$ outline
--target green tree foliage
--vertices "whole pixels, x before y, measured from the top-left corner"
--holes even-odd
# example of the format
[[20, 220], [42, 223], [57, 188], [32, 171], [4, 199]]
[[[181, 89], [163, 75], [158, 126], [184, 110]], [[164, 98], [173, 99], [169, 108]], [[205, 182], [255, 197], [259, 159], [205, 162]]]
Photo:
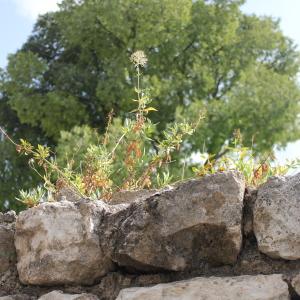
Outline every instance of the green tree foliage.
[[[243, 134], [245, 146], [253, 146], [257, 153], [268, 151], [275, 145], [283, 146], [299, 137], [299, 128], [297, 121], [300, 94], [296, 79], [299, 68], [299, 55], [292, 41], [283, 35], [278, 22], [270, 18], [243, 14], [240, 8], [244, 1], [238, 0], [123, 0], [63, 0], [60, 11], [41, 16], [28, 40], [18, 52], [10, 56], [9, 63], [2, 78], [0, 99], [13, 116], [7, 123], [7, 128], [14, 132], [15, 123], [25, 129], [25, 136], [40, 138], [48, 144], [64, 143], [59, 150], [67, 145], [68, 139], [66, 134], [60, 140], [60, 130], [69, 131], [74, 127], [86, 124], [103, 132], [111, 108], [121, 119], [133, 108], [130, 100], [134, 95], [132, 88], [136, 79], [128, 58], [136, 49], [144, 49], [149, 59], [149, 66], [146, 71], [145, 80], [152, 90], [153, 104], [160, 112], [154, 116], [158, 135], [171, 121], [192, 118], [200, 110], [207, 110], [207, 116], [197, 136], [192, 138], [189, 147], [185, 147], [185, 156], [194, 151], [204, 150], [219, 155], [223, 153], [225, 144], [230, 144], [233, 130], [239, 128]], [[11, 153], [12, 163], [17, 158]], [[2, 192], [1, 196], [7, 198], [6, 192]], [[35, 131], [35, 136], [29, 133]]]

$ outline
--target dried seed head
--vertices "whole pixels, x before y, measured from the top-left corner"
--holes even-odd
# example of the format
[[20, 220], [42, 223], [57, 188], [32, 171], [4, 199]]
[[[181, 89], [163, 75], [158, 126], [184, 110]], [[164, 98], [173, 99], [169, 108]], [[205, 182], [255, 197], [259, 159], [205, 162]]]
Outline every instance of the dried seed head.
[[145, 67], [148, 61], [147, 57], [143, 51], [139, 50], [138, 50], [131, 55], [130, 59], [133, 64], [137, 67], [142, 66], [140, 67]]

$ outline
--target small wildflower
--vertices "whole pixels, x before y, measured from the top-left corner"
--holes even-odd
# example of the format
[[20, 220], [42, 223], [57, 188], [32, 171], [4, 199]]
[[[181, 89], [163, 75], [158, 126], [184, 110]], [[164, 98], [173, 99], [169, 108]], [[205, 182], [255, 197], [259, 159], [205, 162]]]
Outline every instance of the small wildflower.
[[144, 52], [140, 50], [138, 50], [131, 55], [130, 59], [133, 63], [136, 66], [134, 67], [138, 67], [140, 66], [144, 68], [148, 61], [148, 59]]

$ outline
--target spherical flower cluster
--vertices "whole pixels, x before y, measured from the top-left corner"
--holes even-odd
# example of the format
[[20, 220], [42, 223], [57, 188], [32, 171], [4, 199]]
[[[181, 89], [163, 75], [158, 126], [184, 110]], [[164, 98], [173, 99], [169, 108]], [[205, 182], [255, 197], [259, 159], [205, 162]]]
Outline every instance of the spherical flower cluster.
[[138, 66], [145, 67], [145, 65], [146, 65], [148, 61], [147, 57], [143, 51], [139, 50], [135, 52], [131, 55], [130, 59], [133, 63], [135, 66], [136, 67], [140, 67]]

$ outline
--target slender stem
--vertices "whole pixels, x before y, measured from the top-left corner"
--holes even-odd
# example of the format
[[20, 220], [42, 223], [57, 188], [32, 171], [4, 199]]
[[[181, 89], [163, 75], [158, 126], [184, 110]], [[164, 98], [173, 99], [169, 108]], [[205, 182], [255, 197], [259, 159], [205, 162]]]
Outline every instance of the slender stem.
[[137, 85], [138, 101], [138, 109], [137, 120], [139, 120], [141, 118], [142, 114], [142, 106], [141, 99], [140, 82], [140, 76], [141, 78], [140, 69], [138, 65], [137, 68]]
[[137, 82], [138, 96], [138, 100], [140, 100], [140, 70], [138, 65], [137, 68]]
[[0, 131], [5, 137], [6, 138], [14, 145], [17, 146], [19, 145], [13, 141], [2, 127], [0, 125]]
[[108, 118], [108, 122], [106, 128], [105, 135], [104, 133], [103, 145], [107, 145], [107, 144], [109, 140], [109, 130], [111, 126], [113, 117], [113, 109], [111, 109], [111, 111], [109, 113]]
[[183, 165], [181, 179], [182, 180], [184, 180], [185, 175], [186, 161], [186, 156], [183, 163]]
[[125, 136], [126, 135], [126, 131], [119, 139], [115, 146], [109, 155], [109, 156], [113, 156], [114, 153], [121, 142]]
[[45, 180], [44, 176], [40, 173], [38, 171], [35, 167], [30, 165], [30, 168], [40, 176], [38, 177], [41, 177], [45, 182]]
[[[84, 197], [86, 196], [82, 193], [81, 192], [75, 184], [66, 176], [65, 175], [58, 167], [50, 162], [46, 159], [41, 159], [52, 168], [60, 175], [67, 180], [70, 185], [72, 185], [72, 186], [75, 190], [76, 191], [83, 197]], [[33, 150], [32, 153], [34, 153]]]

